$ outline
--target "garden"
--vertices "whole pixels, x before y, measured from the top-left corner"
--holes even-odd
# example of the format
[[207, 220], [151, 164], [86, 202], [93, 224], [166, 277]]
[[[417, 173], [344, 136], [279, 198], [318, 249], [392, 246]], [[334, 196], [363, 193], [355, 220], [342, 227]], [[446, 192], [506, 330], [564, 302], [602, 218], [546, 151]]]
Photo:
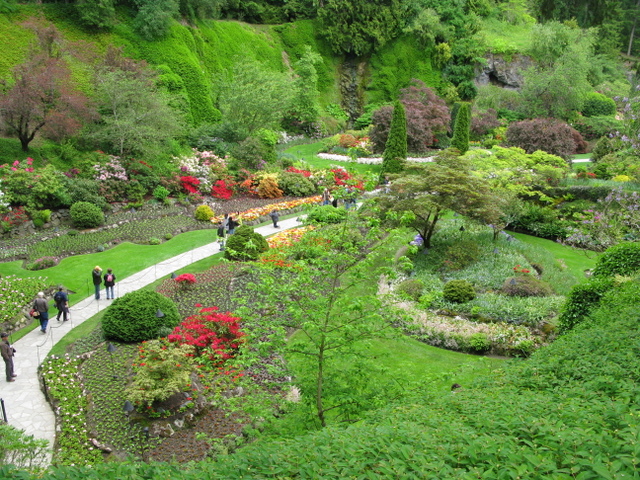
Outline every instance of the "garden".
[[[117, 298], [58, 342], [38, 369], [41, 387], [57, 418], [51, 465], [42, 466], [45, 443], [0, 424], [0, 477], [21, 480], [165, 478], [618, 478], [638, 475], [637, 341], [640, 209], [640, 101], [632, 22], [637, 5], [589, 12], [564, 4], [553, 10], [517, 1], [472, 3], [338, 1], [172, 2], [137, 1], [124, 11], [119, 1], [48, 2], [32, 5], [0, 0], [0, 45], [8, 58], [0, 67], [0, 327], [18, 340], [36, 326], [26, 314], [37, 291], [68, 290], [71, 306], [92, 292], [88, 273], [96, 264], [114, 268], [118, 280], [217, 240], [211, 256]], [[271, 224], [273, 212], [297, 225], [264, 238], [254, 228]]]

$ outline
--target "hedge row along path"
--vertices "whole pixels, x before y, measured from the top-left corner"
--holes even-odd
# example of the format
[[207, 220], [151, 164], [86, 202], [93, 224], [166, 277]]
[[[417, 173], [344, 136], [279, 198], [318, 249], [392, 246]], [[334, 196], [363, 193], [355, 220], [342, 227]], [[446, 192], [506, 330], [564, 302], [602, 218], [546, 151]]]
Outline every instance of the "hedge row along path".
[[[51, 306], [48, 333], [44, 336], [39, 328], [32, 331], [15, 343], [14, 347], [17, 351], [14, 361], [17, 375], [16, 382], [7, 383], [4, 378], [0, 378], [1, 390], [0, 396], [4, 399], [8, 423], [14, 427], [23, 430], [26, 434], [49, 441], [49, 448], [46, 460], [47, 465], [51, 463], [56, 431], [56, 423], [54, 414], [41, 389], [38, 376], [38, 368], [53, 346], [71, 330], [107, 307], [110, 303], [103, 289], [100, 300], [95, 300], [93, 294], [70, 308], [70, 320], [66, 322], [56, 322], [56, 308]], [[214, 242], [182, 254], [147, 268], [117, 282], [115, 293], [120, 296], [139, 289], [186, 266], [220, 252], [219, 244]], [[271, 225], [258, 227], [254, 231], [266, 236], [301, 225], [296, 216], [278, 221], [280, 228], [276, 229]]]

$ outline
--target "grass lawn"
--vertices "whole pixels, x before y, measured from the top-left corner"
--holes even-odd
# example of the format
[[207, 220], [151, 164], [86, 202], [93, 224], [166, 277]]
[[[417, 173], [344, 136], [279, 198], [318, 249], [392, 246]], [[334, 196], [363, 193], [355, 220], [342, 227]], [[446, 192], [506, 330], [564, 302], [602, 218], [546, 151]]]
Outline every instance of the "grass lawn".
[[93, 290], [91, 272], [95, 265], [101, 266], [105, 272], [107, 268], [113, 268], [115, 274], [120, 281], [139, 271], [173, 257], [215, 241], [215, 233], [211, 230], [199, 230], [184, 233], [171, 239], [160, 245], [140, 245], [129, 243], [123, 243], [111, 249], [101, 252], [74, 256], [63, 259], [57, 266], [41, 271], [29, 271], [22, 268], [22, 261], [0, 263], [0, 275], [16, 275], [20, 277], [46, 277], [51, 285], [63, 285], [70, 290], [79, 294], [70, 296], [70, 303], [73, 304], [92, 294]]
[[317, 157], [318, 152], [322, 146], [322, 142], [317, 142], [317, 143], [298, 145], [285, 149], [284, 153], [294, 156], [298, 160], [302, 160], [316, 168], [325, 169], [335, 165], [343, 166], [349, 170], [360, 173], [364, 173], [371, 172], [379, 174], [381, 169], [381, 165], [362, 164], [350, 162], [342, 162], [331, 160], [327, 160]]
[[565, 246], [553, 241], [519, 233], [509, 232], [520, 241], [543, 248], [552, 253], [558, 261], [564, 263], [570, 272], [580, 281], [585, 281], [584, 271], [588, 269], [592, 269], [595, 265], [600, 254], [595, 252], [587, 251]]

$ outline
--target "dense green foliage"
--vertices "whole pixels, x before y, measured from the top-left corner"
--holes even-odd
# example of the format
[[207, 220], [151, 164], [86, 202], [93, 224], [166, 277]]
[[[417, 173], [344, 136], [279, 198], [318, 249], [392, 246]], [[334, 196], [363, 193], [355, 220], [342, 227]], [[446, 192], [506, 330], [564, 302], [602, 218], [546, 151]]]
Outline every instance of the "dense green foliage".
[[98, 206], [88, 202], [80, 201], [72, 204], [70, 211], [70, 215], [74, 226], [81, 228], [94, 228], [104, 224], [104, 214]]
[[316, 206], [308, 211], [305, 221], [312, 224], [319, 225], [335, 224], [344, 221], [347, 215], [347, 211], [344, 209], [337, 209], [330, 205], [324, 205], [322, 206]]
[[443, 298], [448, 301], [455, 303], [464, 303], [474, 299], [476, 294], [473, 285], [469, 282], [465, 280], [451, 280], [444, 285], [443, 292]]
[[453, 131], [453, 137], [451, 141], [451, 146], [457, 149], [462, 154], [466, 153], [469, 148], [469, 139], [470, 131], [471, 111], [468, 103], [462, 103], [457, 111], [455, 118], [455, 123]]
[[244, 225], [237, 228], [234, 234], [230, 236], [226, 243], [225, 254], [225, 258], [242, 261], [257, 260], [260, 254], [268, 250], [269, 246], [265, 238], [260, 234], [255, 232], [253, 228], [249, 226]]
[[593, 278], [587, 283], [575, 286], [570, 293], [559, 317], [558, 323], [560, 332], [566, 332], [573, 329], [575, 326], [584, 321], [589, 312], [598, 305], [603, 296], [615, 286], [614, 281], [610, 278]]
[[624, 242], [610, 248], [600, 257], [593, 271], [594, 277], [611, 277], [616, 275], [629, 276], [636, 274], [640, 269], [640, 243], [636, 242]]
[[166, 334], [179, 323], [180, 319], [176, 306], [171, 300], [153, 291], [139, 290], [127, 294], [114, 300], [109, 306], [102, 320], [102, 328], [106, 338], [126, 342], [139, 342], [155, 338]]
[[407, 157], [407, 126], [405, 112], [404, 108], [401, 102], [396, 102], [394, 109], [388, 136], [383, 155], [382, 173], [396, 173], [401, 172]]

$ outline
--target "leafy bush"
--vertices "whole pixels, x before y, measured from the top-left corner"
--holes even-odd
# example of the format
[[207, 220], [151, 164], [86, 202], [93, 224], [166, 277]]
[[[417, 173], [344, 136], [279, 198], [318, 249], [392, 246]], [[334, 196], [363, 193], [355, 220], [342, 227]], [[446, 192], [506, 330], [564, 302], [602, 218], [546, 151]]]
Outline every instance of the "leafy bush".
[[195, 219], [199, 221], [209, 221], [214, 215], [214, 213], [210, 206], [206, 205], [201, 205], [196, 208], [194, 215]]
[[455, 303], [465, 303], [474, 299], [476, 294], [473, 285], [469, 282], [465, 280], [451, 280], [445, 284], [443, 291], [443, 298], [447, 301]]
[[558, 322], [558, 332], [563, 333], [570, 331], [577, 325], [584, 321], [589, 312], [597, 306], [604, 295], [614, 287], [614, 281], [610, 278], [591, 278], [587, 283], [581, 284], [574, 287], [569, 294], [560, 314]]
[[47, 449], [47, 441], [43, 439], [37, 439], [32, 435], [27, 435], [22, 431], [10, 425], [0, 422], [0, 465], [13, 465], [17, 467], [30, 469], [39, 466], [45, 461]]
[[491, 347], [491, 343], [486, 333], [479, 332], [471, 335], [468, 339], [468, 348], [474, 352], [480, 353], [488, 351]]
[[611, 277], [616, 275], [629, 276], [637, 273], [640, 269], [640, 242], [624, 242], [609, 248], [604, 253], [598, 260], [594, 268], [593, 273], [594, 277]]
[[80, 201], [75, 203], [71, 206], [70, 213], [73, 225], [80, 228], [94, 228], [104, 224], [104, 215], [101, 209], [97, 205], [87, 202]]
[[308, 211], [305, 222], [318, 225], [334, 224], [341, 223], [347, 217], [347, 210], [340, 208], [341, 209], [336, 208], [331, 205], [325, 205], [323, 206], [316, 206]]
[[254, 228], [244, 225], [237, 228], [234, 234], [230, 236], [226, 243], [225, 254], [225, 258], [232, 260], [247, 261], [254, 261], [258, 259], [260, 254], [268, 250], [269, 246], [265, 238], [258, 233], [254, 232]]
[[496, 128], [500, 127], [501, 124], [498, 118], [496, 110], [492, 109], [488, 109], [485, 111], [476, 113], [472, 116], [470, 130], [472, 140], [479, 140], [483, 137], [492, 133]]
[[418, 301], [420, 298], [424, 289], [424, 285], [421, 280], [417, 279], [408, 279], [401, 282], [396, 288], [396, 292], [414, 301]]
[[163, 202], [166, 200], [170, 193], [168, 189], [163, 186], [159, 185], [153, 190], [153, 197], [159, 201]]
[[523, 148], [526, 152], [530, 154], [538, 150], [540, 150], [568, 159], [575, 151], [576, 146], [573, 137], [572, 128], [565, 123], [551, 119], [534, 119], [511, 123], [509, 126], [506, 133], [508, 145]]
[[506, 279], [501, 289], [502, 293], [509, 296], [526, 297], [545, 297], [553, 294], [551, 287], [545, 282], [531, 275], [518, 275]]
[[268, 198], [272, 199], [279, 198], [283, 196], [283, 191], [279, 188], [277, 179], [274, 174], [270, 174], [262, 177], [256, 189], [258, 194], [262, 198]]
[[171, 300], [153, 291], [143, 290], [136, 290], [114, 300], [112, 304], [107, 308], [102, 320], [102, 327], [106, 338], [126, 342], [138, 342], [158, 337], [158, 329], [165, 327], [172, 328], [179, 324], [180, 318], [176, 306]]
[[608, 136], [622, 130], [622, 122], [614, 117], [612, 116], [595, 116], [593, 117], [581, 117], [576, 121], [572, 123], [573, 127], [582, 134], [584, 139], [591, 140]]
[[616, 105], [614, 100], [598, 92], [589, 92], [586, 96], [581, 112], [585, 117], [589, 117], [613, 115], [616, 113]]
[[40, 270], [52, 267], [59, 263], [59, 259], [55, 257], [42, 257], [27, 265], [26, 268], [27, 270], [34, 271]]
[[[421, 153], [426, 151], [427, 147], [433, 144], [434, 134], [447, 131], [450, 120], [449, 110], [445, 102], [419, 80], [413, 80], [410, 86], [401, 90], [400, 101], [404, 105], [407, 127], [407, 144], [409, 152]], [[371, 131], [370, 137], [376, 152], [383, 152], [386, 144], [390, 129], [393, 112], [393, 106], [384, 106], [374, 112], [372, 119], [374, 127]]]
[[300, 197], [312, 196], [316, 191], [316, 187], [311, 180], [304, 176], [304, 175], [292, 172], [283, 172], [279, 174], [278, 181], [278, 187], [283, 190], [284, 195]]
[[37, 210], [31, 213], [31, 217], [35, 227], [38, 228], [42, 227], [44, 224], [49, 222], [52, 214], [51, 210], [46, 209], [44, 210]]
[[460, 270], [476, 262], [480, 256], [481, 252], [477, 243], [472, 240], [463, 240], [448, 247], [444, 254], [443, 266], [449, 270]]

